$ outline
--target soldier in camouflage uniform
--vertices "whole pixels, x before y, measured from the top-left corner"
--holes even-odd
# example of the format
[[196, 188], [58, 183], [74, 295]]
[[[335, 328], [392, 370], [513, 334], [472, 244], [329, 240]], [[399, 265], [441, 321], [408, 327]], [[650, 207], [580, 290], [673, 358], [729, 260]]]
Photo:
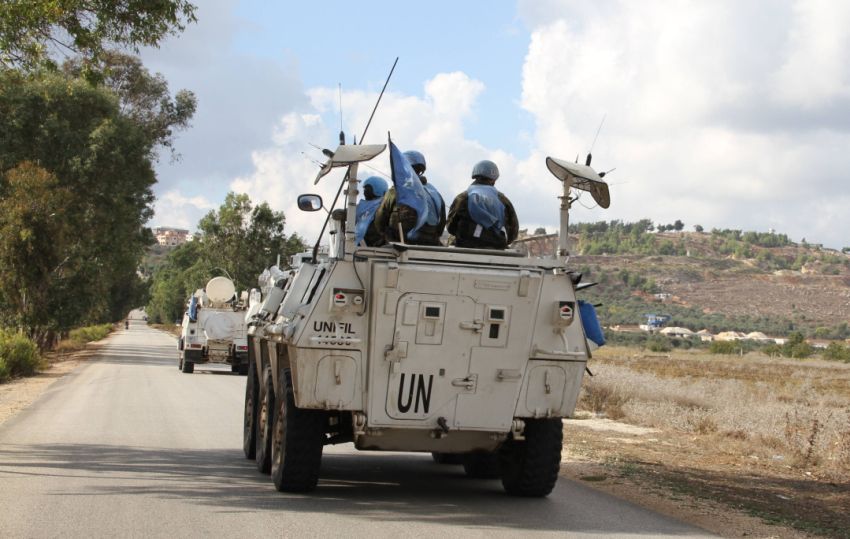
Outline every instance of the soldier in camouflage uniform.
[[487, 160], [476, 163], [472, 173], [473, 182], [467, 190], [459, 194], [454, 200], [449, 212], [447, 229], [454, 237], [454, 244], [459, 247], [504, 249], [517, 238], [519, 229], [518, 218], [510, 200], [503, 194], [495, 189], [494, 185], [499, 176], [498, 168], [492, 161]]
[[[391, 187], [385, 195], [375, 217], [374, 222], [376, 229], [382, 232], [387, 242], [400, 242], [399, 225], [400, 223], [405, 235], [416, 226], [418, 216], [416, 210], [405, 205], [397, 204], [395, 187]], [[404, 155], [418, 176], [426, 190], [435, 202], [439, 216], [439, 220], [436, 225], [425, 224], [421, 227], [415, 240], [406, 238], [405, 243], [424, 245], [441, 245], [440, 238], [446, 225], [446, 208], [442, 197], [433, 185], [429, 184], [424, 174], [426, 168], [425, 157], [419, 151], [407, 151]]]
[[385, 243], [382, 234], [375, 225], [375, 217], [378, 209], [387, 190], [387, 182], [381, 178], [376, 176], [372, 176], [363, 181], [363, 186], [364, 198], [358, 202], [356, 212], [355, 243], [360, 246], [361, 242], [368, 246], [379, 246]]

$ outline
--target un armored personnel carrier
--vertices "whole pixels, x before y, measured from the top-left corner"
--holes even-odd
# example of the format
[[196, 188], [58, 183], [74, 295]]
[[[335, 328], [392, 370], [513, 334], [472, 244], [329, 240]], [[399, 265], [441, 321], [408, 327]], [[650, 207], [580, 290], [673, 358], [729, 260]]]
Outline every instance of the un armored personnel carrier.
[[[562, 443], [562, 418], [572, 415], [592, 348], [585, 325], [600, 334], [592, 306], [577, 299], [581, 275], [568, 269], [567, 231], [571, 189], [588, 190], [601, 207], [609, 206], [608, 186], [590, 166], [549, 158], [546, 165], [562, 184], [560, 242], [557, 257], [533, 260], [513, 251], [424, 246], [395, 243], [379, 248], [354, 245], [358, 163], [372, 159], [386, 148], [382, 145], [342, 145], [332, 152], [319, 177], [336, 167], [347, 167], [343, 209], [329, 210], [330, 248], [326, 256], [318, 256], [318, 248], [297, 257], [287, 269], [271, 268], [261, 279], [262, 299], [249, 320], [249, 366], [244, 413], [244, 451], [281, 491], [309, 491], [318, 484], [323, 445], [352, 441], [356, 449], [431, 452], [438, 458], [457, 457], [471, 476], [500, 478], [508, 494], [537, 497], [551, 493], [558, 476]], [[324, 208], [319, 195], [301, 195], [298, 207], [309, 212]]]
[[248, 351], [245, 320], [247, 296], [237, 299], [233, 282], [225, 277], [214, 277], [206, 285], [205, 289], [199, 289], [190, 297], [181, 325], [181, 334], [178, 344], [179, 357], [178, 368], [185, 373], [192, 373], [196, 364], [212, 363], [229, 364], [233, 372], [248, 374]]

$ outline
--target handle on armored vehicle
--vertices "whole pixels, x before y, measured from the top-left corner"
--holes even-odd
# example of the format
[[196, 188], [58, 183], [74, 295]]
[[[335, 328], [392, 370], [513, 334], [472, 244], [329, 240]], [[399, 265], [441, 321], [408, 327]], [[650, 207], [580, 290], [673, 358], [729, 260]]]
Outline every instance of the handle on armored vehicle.
[[477, 375], [471, 374], [464, 378], [460, 378], [452, 380], [451, 385], [455, 387], [461, 387], [467, 390], [471, 390], [475, 388], [477, 381]]
[[459, 328], [467, 330], [471, 330], [475, 332], [480, 332], [483, 328], [485, 324], [480, 320], [473, 320], [475, 321], [463, 322], [459, 322]]

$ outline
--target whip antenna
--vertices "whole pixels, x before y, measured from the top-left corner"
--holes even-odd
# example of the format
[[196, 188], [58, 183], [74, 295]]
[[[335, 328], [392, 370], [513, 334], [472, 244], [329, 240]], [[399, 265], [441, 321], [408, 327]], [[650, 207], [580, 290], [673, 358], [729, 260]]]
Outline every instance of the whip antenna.
[[338, 83], [338, 95], [339, 105], [340, 127], [340, 135], [339, 133], [340, 144], [344, 144], [345, 137], [343, 129], [343, 115], [342, 102], [341, 87], [341, 83]]
[[369, 127], [376, 111], [395, 68], [399, 58], [396, 57], [391, 69], [381, 91], [379, 95], [376, 103], [368, 120], [365, 128], [363, 133], [360, 138], [360, 143], [362, 144]]
[[590, 149], [588, 153], [592, 153], [594, 147], [599, 135], [604, 123], [607, 116], [607, 112], [603, 116], [603, 117], [597, 130]]

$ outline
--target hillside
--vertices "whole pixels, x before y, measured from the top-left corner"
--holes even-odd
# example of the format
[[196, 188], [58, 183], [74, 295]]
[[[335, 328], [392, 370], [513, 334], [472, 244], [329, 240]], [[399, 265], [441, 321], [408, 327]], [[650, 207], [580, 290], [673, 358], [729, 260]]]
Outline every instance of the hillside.
[[[651, 221], [645, 220], [637, 223], [603, 222], [571, 226], [572, 263], [585, 274], [584, 279], [600, 283], [582, 294], [587, 300], [603, 304], [598, 310], [603, 325], [644, 323], [644, 314], [651, 313], [672, 315], [669, 325], [680, 325], [695, 330], [706, 328], [714, 332], [728, 330], [759, 331], [778, 336], [799, 330], [811, 337], [844, 338], [850, 336], [846, 325], [850, 319], [850, 254], [809, 244], [791, 242], [784, 234], [717, 230], [709, 232], [653, 231]], [[533, 252], [551, 252], [557, 237], [549, 235], [527, 238], [517, 244]]]

